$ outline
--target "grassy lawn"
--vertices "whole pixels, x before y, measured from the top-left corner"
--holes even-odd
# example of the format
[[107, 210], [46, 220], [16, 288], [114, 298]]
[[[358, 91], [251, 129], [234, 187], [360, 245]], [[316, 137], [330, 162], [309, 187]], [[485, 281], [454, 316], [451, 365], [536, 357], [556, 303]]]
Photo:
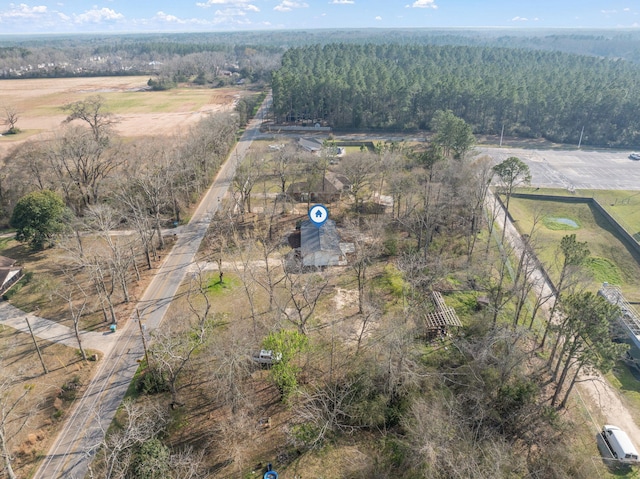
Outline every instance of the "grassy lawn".
[[107, 93], [103, 94], [107, 103], [107, 109], [115, 113], [151, 113], [181, 111], [196, 111], [206, 104], [210, 102], [211, 90], [197, 89], [177, 88], [171, 90], [159, 92], [137, 92]]
[[601, 205], [606, 210], [630, 233], [636, 237], [636, 240], [640, 240], [640, 192], [636, 191], [620, 190], [577, 190], [575, 194], [570, 193], [565, 189], [554, 188], [544, 189], [523, 188], [519, 190], [524, 193], [573, 197], [577, 196], [591, 198], [595, 198]]
[[[587, 287], [595, 292], [604, 281], [619, 285], [630, 301], [640, 301], [640, 268], [637, 257], [627, 248], [621, 238], [616, 234], [602, 215], [586, 204], [575, 204], [541, 200], [541, 201], [517, 198], [512, 198], [509, 211], [516, 220], [516, 225], [521, 233], [530, 234], [536, 215], [539, 219], [535, 236], [534, 247], [541, 261], [545, 264], [551, 277], [556, 279], [559, 273], [557, 262], [558, 246], [563, 236], [575, 233], [578, 241], [587, 242], [592, 256], [586, 266], [588, 274], [585, 280]], [[568, 225], [562, 230], [563, 222], [575, 223], [578, 227]], [[542, 218], [554, 218], [551, 222]]]
[[[106, 101], [106, 110], [116, 114], [141, 113], [158, 113], [182, 111], [196, 111], [211, 101], [211, 90], [201, 89], [177, 88], [171, 90], [158, 92], [142, 91], [118, 92], [105, 92], [99, 93]], [[65, 114], [61, 109], [62, 104], [82, 100], [91, 95], [78, 93], [66, 96], [65, 101], [61, 103], [60, 95], [49, 95], [42, 97], [42, 101], [29, 112], [29, 116], [33, 117], [58, 115]]]

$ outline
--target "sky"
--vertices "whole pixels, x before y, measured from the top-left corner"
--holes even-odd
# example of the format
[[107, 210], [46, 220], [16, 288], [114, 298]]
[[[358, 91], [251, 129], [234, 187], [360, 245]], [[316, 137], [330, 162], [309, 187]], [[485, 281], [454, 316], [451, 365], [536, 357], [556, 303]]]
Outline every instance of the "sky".
[[640, 28], [640, 2], [636, 0], [354, 0], [105, 0], [100, 3], [81, 0], [35, 0], [29, 3], [14, 3], [0, 0], [0, 34], [69, 33], [225, 31], [329, 28], [478, 27], [544, 28]]

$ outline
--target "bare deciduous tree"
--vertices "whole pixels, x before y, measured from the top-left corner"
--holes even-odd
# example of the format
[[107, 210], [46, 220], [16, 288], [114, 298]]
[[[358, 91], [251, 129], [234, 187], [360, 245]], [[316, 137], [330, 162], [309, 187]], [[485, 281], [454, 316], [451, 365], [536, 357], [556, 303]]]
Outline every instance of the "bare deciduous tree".
[[326, 276], [321, 273], [303, 273], [301, 270], [296, 272], [289, 270], [285, 265], [283, 286], [286, 292], [283, 298], [278, 298], [278, 303], [277, 305], [279, 313], [283, 315], [286, 320], [298, 328], [299, 332], [304, 335], [308, 334], [308, 322], [313, 316], [319, 301], [323, 296], [325, 290], [329, 284]]
[[251, 192], [261, 176], [264, 165], [262, 159], [255, 158], [252, 154], [241, 163], [237, 168], [233, 183], [234, 192], [239, 195], [238, 206], [242, 215], [246, 211], [251, 214]]
[[[101, 193], [101, 188], [104, 182], [118, 166], [122, 164], [124, 160], [113, 147], [101, 141], [96, 140], [92, 134], [79, 127], [70, 127], [65, 131], [64, 135], [55, 142], [49, 156], [52, 167], [60, 182], [68, 185], [63, 188], [67, 194], [67, 203], [71, 205], [78, 203], [78, 208], [97, 203]], [[72, 194], [78, 195], [75, 198]]]
[[4, 119], [3, 124], [7, 125], [9, 134], [17, 133], [18, 131], [16, 125], [20, 117], [20, 113], [18, 109], [15, 105], [6, 105], [3, 107], [4, 113]]
[[278, 178], [281, 194], [285, 194], [287, 185], [297, 174], [297, 166], [296, 164], [298, 157], [297, 149], [293, 143], [287, 143], [275, 153], [271, 161], [273, 174]]
[[143, 404], [138, 404], [126, 399], [121, 406], [122, 411], [119, 427], [110, 428], [107, 433], [108, 424], [99, 424], [102, 441], [96, 445], [94, 449], [87, 451], [87, 454], [96, 456], [88, 471], [88, 477], [92, 479], [123, 479], [127, 477], [135, 449], [149, 440], [158, 436], [168, 424], [169, 418], [167, 410], [155, 402], [147, 402]]
[[354, 203], [354, 209], [356, 212], [361, 210], [362, 203], [367, 192], [369, 192], [373, 176], [379, 168], [378, 156], [367, 153], [361, 152], [346, 156], [341, 162], [339, 166], [339, 171], [350, 181], [348, 193], [353, 199]]
[[253, 392], [247, 383], [252, 371], [250, 362], [247, 358], [251, 342], [246, 332], [238, 327], [234, 327], [223, 336], [218, 336], [212, 340], [210, 350], [216, 359], [210, 362], [211, 368], [212, 387], [209, 389], [214, 397], [225, 405], [230, 407], [233, 414], [253, 403], [252, 398]]
[[131, 240], [125, 235], [114, 237], [113, 233], [119, 223], [120, 217], [120, 213], [107, 205], [93, 205], [87, 209], [86, 222], [90, 230], [96, 232], [107, 247], [108, 255], [104, 260], [108, 266], [110, 274], [111, 284], [109, 295], [112, 295], [117, 283], [122, 291], [123, 302], [129, 302], [130, 298], [129, 292], [130, 270], [135, 258], [132, 253]]
[[86, 98], [86, 99], [64, 105], [62, 109], [70, 114], [65, 120], [66, 124], [77, 119], [84, 121], [90, 128], [94, 138], [97, 143], [102, 143], [108, 140], [108, 136], [111, 125], [117, 121], [112, 114], [106, 111], [106, 104], [105, 98], [99, 95], [94, 95]]
[[27, 424], [30, 417], [29, 411], [23, 411], [20, 409], [24, 401], [31, 391], [33, 387], [28, 386], [19, 391], [18, 388], [21, 382], [19, 376], [11, 373], [7, 369], [3, 368], [0, 372], [0, 455], [3, 461], [3, 467], [9, 479], [19, 479], [13, 470], [12, 463], [14, 458], [12, 451], [13, 441]]
[[87, 356], [81, 341], [80, 332], [80, 321], [83, 316], [89, 300], [89, 295], [78, 278], [78, 274], [81, 272], [81, 268], [63, 268], [63, 278], [61, 283], [57, 289], [52, 293], [67, 303], [67, 306], [73, 322], [74, 333], [77, 341], [79, 350], [83, 360], [87, 361]]
[[152, 334], [152, 342], [149, 353], [153, 359], [154, 369], [164, 378], [171, 394], [171, 406], [175, 407], [183, 405], [178, 400], [178, 382], [183, 372], [188, 368], [195, 353], [203, 347], [210, 337], [210, 333], [216, 325], [215, 321], [205, 316], [196, 317], [189, 315], [178, 315], [165, 321], [162, 328], [155, 329]]

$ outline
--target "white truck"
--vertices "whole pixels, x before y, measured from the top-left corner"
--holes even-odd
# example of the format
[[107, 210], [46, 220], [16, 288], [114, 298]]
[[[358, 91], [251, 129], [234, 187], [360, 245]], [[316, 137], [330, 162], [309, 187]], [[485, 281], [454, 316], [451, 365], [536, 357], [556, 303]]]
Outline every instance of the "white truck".
[[638, 463], [639, 455], [627, 434], [619, 428], [613, 425], [604, 425], [601, 435], [615, 458], [624, 463]]
[[268, 365], [272, 365], [282, 360], [282, 354], [278, 352], [274, 352], [271, 350], [262, 350], [258, 353], [253, 354], [251, 359], [255, 362], [259, 364]]

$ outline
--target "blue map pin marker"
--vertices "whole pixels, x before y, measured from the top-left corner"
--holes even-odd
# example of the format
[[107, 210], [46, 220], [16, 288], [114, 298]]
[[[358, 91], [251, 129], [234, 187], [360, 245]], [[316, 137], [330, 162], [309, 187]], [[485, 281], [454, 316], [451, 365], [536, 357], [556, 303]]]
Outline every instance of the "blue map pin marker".
[[324, 205], [316, 204], [309, 209], [308, 215], [310, 220], [316, 227], [320, 227], [327, 221], [329, 214], [327, 209]]

